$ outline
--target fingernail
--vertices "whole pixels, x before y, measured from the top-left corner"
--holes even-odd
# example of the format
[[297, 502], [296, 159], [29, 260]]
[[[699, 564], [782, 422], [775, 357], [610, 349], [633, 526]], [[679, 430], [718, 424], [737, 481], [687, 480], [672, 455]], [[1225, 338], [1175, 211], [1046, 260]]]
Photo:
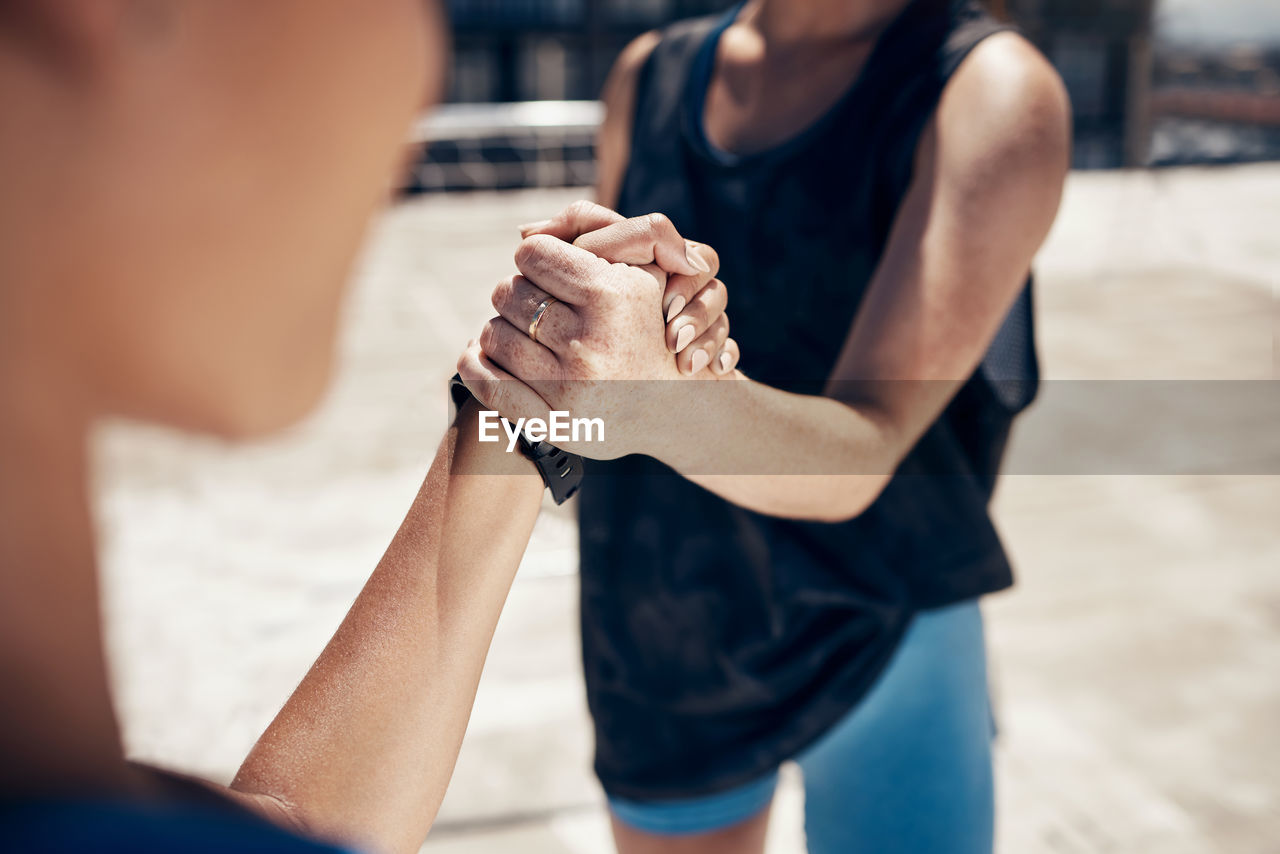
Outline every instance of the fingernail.
[[730, 370], [732, 363], [732, 358], [730, 353], [726, 352], [722, 352], [719, 357], [718, 361], [720, 368], [720, 372], [724, 373]]
[[670, 323], [687, 304], [686, 298], [682, 295], [676, 295], [672, 300], [668, 308], [666, 315], [666, 322]]
[[682, 351], [692, 342], [695, 336], [695, 330], [692, 323], [687, 323], [680, 328], [677, 335], [676, 344], [676, 352], [678, 353]]
[[518, 229], [522, 235], [526, 235], [530, 232], [535, 231], [541, 231], [551, 224], [551, 219], [545, 219], [547, 220], [538, 221], [518, 226]]
[[711, 360], [709, 354], [703, 349], [699, 349], [692, 358], [691, 370], [695, 375], [708, 366]]
[[686, 258], [689, 264], [702, 273], [708, 273], [711, 269], [708, 263], [701, 258], [700, 254], [695, 251], [695, 244], [686, 241]]

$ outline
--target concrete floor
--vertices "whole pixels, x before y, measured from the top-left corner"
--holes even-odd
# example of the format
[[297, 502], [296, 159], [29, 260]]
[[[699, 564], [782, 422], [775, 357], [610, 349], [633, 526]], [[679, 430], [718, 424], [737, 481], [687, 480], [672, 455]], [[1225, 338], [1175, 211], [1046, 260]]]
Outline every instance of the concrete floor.
[[[997, 519], [1020, 569], [1019, 587], [987, 604], [995, 696], [999, 707], [999, 848], [1008, 854], [1123, 852], [1266, 854], [1280, 850], [1280, 433], [1273, 418], [1280, 380], [1280, 166], [1073, 175], [1058, 224], [1038, 263], [1041, 344], [1049, 391], [1020, 428], [996, 504]], [[323, 410], [287, 437], [245, 449], [117, 424], [100, 436], [100, 501], [112, 661], [129, 749], [138, 757], [226, 780], [335, 627], [407, 508], [445, 423], [444, 384], [460, 347], [488, 315], [491, 285], [510, 271], [516, 223], [542, 218], [579, 194], [570, 190], [423, 198], [390, 212], [378, 226], [351, 299], [340, 376]], [[568, 514], [553, 508], [544, 513], [497, 633], [461, 759], [427, 852], [602, 852], [610, 850], [607, 823], [590, 769], [590, 739], [577, 660], [573, 521]], [[1247, 380], [1254, 408], [1212, 413], [1189, 464], [1180, 450], [1135, 462], [1128, 450], [1135, 434], [1159, 446], [1180, 425], [1153, 412], [1138, 384], [1104, 386], [1135, 404], [1109, 411], [1071, 409], [1073, 380], [1162, 380], [1160, 400], [1182, 399], [1207, 386], [1168, 381]], [[802, 788], [792, 771], [778, 795], [770, 854], [803, 852]], [[1095, 468], [1052, 468], [1054, 455], [1079, 446], [1085, 433], [1112, 452]]]

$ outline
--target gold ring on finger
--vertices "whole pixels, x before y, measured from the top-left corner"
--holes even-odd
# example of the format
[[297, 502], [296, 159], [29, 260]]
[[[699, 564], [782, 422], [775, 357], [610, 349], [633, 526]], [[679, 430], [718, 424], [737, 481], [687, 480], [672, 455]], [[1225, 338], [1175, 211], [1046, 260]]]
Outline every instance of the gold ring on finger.
[[549, 306], [558, 301], [555, 297], [549, 296], [541, 301], [535, 310], [531, 321], [528, 328], [529, 336], [534, 342], [537, 342], [537, 334], [539, 326]]

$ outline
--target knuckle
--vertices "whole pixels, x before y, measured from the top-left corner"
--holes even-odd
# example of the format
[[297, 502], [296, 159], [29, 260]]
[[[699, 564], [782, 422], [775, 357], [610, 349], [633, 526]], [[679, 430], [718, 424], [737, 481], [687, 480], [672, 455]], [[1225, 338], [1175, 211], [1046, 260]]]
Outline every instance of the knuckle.
[[[523, 310], [523, 317], [522, 322], [531, 323], [533, 317], [537, 312], [539, 307], [545, 298], [535, 291], [531, 291], [520, 303]], [[552, 307], [547, 307], [541, 319], [540, 328], [548, 327], [552, 324], [552, 319], [556, 314]]]
[[712, 306], [707, 303], [704, 299], [695, 299], [690, 305], [685, 313], [695, 320], [696, 323], [703, 328], [708, 327], [717, 315]]
[[511, 413], [512, 405], [511, 395], [506, 383], [499, 381], [485, 383], [486, 400], [488, 407], [503, 413]]
[[650, 229], [655, 232], [674, 231], [674, 225], [668, 216], [660, 212], [655, 212], [647, 215], [646, 219]]
[[491, 303], [495, 309], [501, 311], [502, 308], [511, 304], [514, 294], [514, 283], [512, 278], [507, 278], [500, 281], [495, 287], [491, 295]]
[[518, 246], [514, 254], [514, 260], [517, 266], [523, 268], [527, 267], [537, 251], [537, 244], [534, 240], [535, 235], [523, 239]]
[[721, 311], [727, 303], [727, 290], [719, 280], [711, 280], [702, 290], [699, 294], [700, 300], [703, 304], [716, 311]]
[[536, 262], [546, 257], [556, 240], [553, 236], [542, 234], [534, 234], [522, 240], [516, 250], [515, 259], [517, 265], [522, 267]]
[[605, 343], [599, 334], [588, 328], [582, 330], [570, 337], [566, 345], [567, 352], [573, 359], [586, 362], [594, 358], [596, 353]]
[[577, 317], [565, 315], [557, 327], [559, 347], [558, 351], [562, 350], [567, 352], [567, 348], [571, 347], [571, 341], [580, 340], [584, 330], [583, 325]]
[[586, 199], [578, 199], [570, 204], [566, 209], [566, 213], [571, 217], [579, 217], [589, 215], [595, 210], [596, 206], [594, 202]]

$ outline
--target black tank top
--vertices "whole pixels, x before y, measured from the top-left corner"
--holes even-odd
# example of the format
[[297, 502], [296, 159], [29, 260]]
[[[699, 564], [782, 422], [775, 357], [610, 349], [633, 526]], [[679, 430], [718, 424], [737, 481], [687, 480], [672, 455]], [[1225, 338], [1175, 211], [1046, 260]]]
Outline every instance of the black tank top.
[[[579, 500], [582, 639], [588, 698], [596, 726], [596, 770], [608, 793], [642, 799], [679, 798], [720, 791], [763, 775], [822, 735], [864, 695], [889, 658], [915, 611], [969, 599], [1011, 585], [1011, 570], [987, 510], [1012, 416], [1029, 403], [1036, 385], [1029, 282], [980, 367], [903, 463], [879, 498], [859, 517], [839, 525], [785, 520], [746, 511], [681, 478], [650, 457], [591, 464]], [[822, 119], [785, 144], [755, 156], [733, 157], [710, 147], [702, 130], [702, 108], [718, 38], [734, 14], [683, 22], [669, 28], [639, 74], [632, 146], [618, 209], [628, 216], [657, 211], [669, 215], [684, 236], [716, 246], [730, 293], [730, 317], [748, 377], [794, 392], [821, 394], [884, 249], [891, 225], [910, 181], [917, 142], [950, 76], [975, 44], [1004, 27], [968, 0], [915, 0], [883, 34], [855, 83]]]

